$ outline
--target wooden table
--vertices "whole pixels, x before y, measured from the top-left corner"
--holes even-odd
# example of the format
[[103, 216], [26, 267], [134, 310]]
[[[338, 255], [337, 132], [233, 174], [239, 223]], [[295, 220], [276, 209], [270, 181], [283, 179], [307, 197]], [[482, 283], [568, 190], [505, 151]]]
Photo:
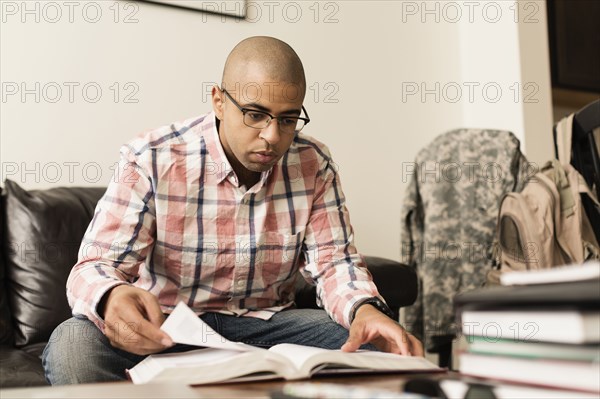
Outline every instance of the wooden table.
[[[141, 398], [149, 399], [154, 398], [269, 398], [271, 392], [282, 388], [284, 384], [298, 383], [300, 381], [288, 382], [279, 380], [271, 381], [210, 385], [192, 387], [176, 384], [154, 384], [136, 385], [126, 382], [76, 385], [72, 386], [0, 389], [0, 398], [4, 399], [15, 398]], [[368, 375], [349, 375], [333, 377], [324, 377], [312, 378], [311, 382], [342, 384], [346, 387], [353, 385], [364, 388], [383, 389], [401, 393], [404, 382], [410, 378], [417, 377], [439, 378], [448, 377], [448, 373], [436, 373], [434, 374], [390, 374]]]

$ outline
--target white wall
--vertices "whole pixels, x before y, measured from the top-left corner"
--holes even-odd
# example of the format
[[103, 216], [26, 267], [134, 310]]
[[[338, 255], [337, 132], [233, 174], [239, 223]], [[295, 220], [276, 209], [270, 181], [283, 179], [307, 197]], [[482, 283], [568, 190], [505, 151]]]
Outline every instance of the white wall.
[[502, 129], [514, 132], [521, 142], [522, 148], [530, 162], [540, 163], [552, 157], [552, 113], [550, 83], [550, 72], [545, 1], [484, 1], [475, 3], [473, 23], [461, 24], [460, 34], [461, 42], [461, 69], [463, 82], [475, 82], [473, 101], [464, 107], [464, 122], [466, 126]]
[[[477, 3], [473, 10], [472, 22], [460, 24], [461, 60], [461, 79], [464, 86], [472, 85], [474, 94], [466, 100], [467, 105], [463, 108], [465, 125], [474, 127], [502, 129], [512, 131], [524, 143], [524, 124], [520, 101], [516, 97], [521, 93], [521, 67], [519, 49], [518, 24], [513, 20], [516, 2], [512, 1], [492, 2], [491, 0]], [[466, 89], [464, 95], [469, 95]]]
[[[528, 120], [527, 109], [510, 101], [494, 104], [454, 100], [441, 91], [444, 85], [474, 80], [482, 84], [493, 81], [505, 86], [515, 82], [521, 84], [528, 74], [547, 74], [547, 63], [542, 59], [528, 70], [522, 63], [521, 35], [526, 34], [531, 49], [545, 39], [543, 22], [524, 32], [511, 23], [492, 24], [475, 12], [476, 23], [470, 23], [464, 14], [457, 22], [445, 2], [427, 2], [433, 13], [427, 14], [422, 2], [379, 1], [293, 2], [250, 2], [249, 20], [243, 21], [146, 3], [107, 0], [77, 2], [69, 22], [69, 9], [63, 1], [54, 2], [63, 15], [55, 24], [57, 10], [33, 0], [26, 3], [33, 14], [24, 14], [22, 2], [1, 0], [3, 22], [0, 29], [0, 77], [2, 84], [0, 155], [2, 179], [9, 178], [30, 189], [60, 185], [106, 185], [111, 177], [111, 167], [118, 159], [118, 147], [138, 132], [210, 110], [207, 86], [219, 81], [225, 57], [237, 42], [250, 35], [273, 35], [291, 44], [304, 61], [309, 88], [305, 104], [313, 121], [305, 130], [329, 145], [339, 166], [360, 251], [398, 259], [400, 205], [405, 182], [402, 163], [412, 161], [418, 150], [439, 133], [462, 125], [512, 129], [520, 138], [527, 138]], [[94, 103], [94, 87], [100, 87], [103, 95]], [[62, 97], [54, 103], [56, 86], [62, 88]], [[101, 7], [102, 16], [93, 24], [96, 7]], [[123, 95], [131, 94], [136, 103], [126, 103]], [[35, 92], [21, 97], [23, 87]], [[127, 14], [137, 22], [123, 23]], [[75, 88], [70, 102], [68, 84]], [[538, 83], [546, 90], [550, 79]], [[451, 1], [465, 12], [464, 3]], [[546, 123], [543, 111], [535, 116]], [[87, 99], [81, 90], [88, 83]], [[422, 88], [435, 91], [423, 96]], [[524, 140], [528, 147], [537, 143]], [[118, 87], [120, 98], [113, 98]]]
[[521, 103], [524, 122], [525, 144], [528, 159], [540, 165], [554, 157], [552, 131], [554, 115], [553, 115], [549, 48], [547, 30], [547, 17], [544, 2], [535, 2], [522, 8], [521, 18], [518, 25], [519, 29], [519, 39], [522, 91]]

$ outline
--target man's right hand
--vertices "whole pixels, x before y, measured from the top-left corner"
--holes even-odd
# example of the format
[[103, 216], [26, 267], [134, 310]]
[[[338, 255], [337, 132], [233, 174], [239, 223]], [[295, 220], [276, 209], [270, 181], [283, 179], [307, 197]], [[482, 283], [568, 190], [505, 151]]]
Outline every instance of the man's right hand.
[[160, 328], [164, 320], [164, 316], [160, 308], [157, 298], [145, 290], [127, 285], [120, 285], [113, 288], [105, 294], [98, 308], [100, 316], [104, 318], [105, 324], [105, 334], [114, 347], [139, 355], [145, 355], [162, 351], [173, 345], [171, 338], [164, 332]]

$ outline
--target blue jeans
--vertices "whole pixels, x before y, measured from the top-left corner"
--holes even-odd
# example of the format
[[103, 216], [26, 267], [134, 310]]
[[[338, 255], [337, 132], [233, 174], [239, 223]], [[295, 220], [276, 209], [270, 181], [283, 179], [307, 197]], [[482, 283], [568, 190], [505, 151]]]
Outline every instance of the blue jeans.
[[[113, 347], [99, 329], [87, 319], [71, 318], [60, 324], [54, 331], [42, 355], [46, 378], [51, 385], [58, 385], [125, 380], [125, 369], [130, 369], [146, 357], [134, 354]], [[291, 309], [277, 313], [268, 321], [247, 317], [238, 317], [213, 313], [207, 313], [199, 317], [218, 333], [231, 341], [267, 348], [280, 343], [292, 343], [331, 349], [339, 349], [348, 338], [348, 330], [333, 321], [324, 310], [310, 309]], [[180, 352], [198, 348], [185, 345], [178, 344], [162, 353]], [[362, 348], [373, 349], [372, 345], [364, 345]]]

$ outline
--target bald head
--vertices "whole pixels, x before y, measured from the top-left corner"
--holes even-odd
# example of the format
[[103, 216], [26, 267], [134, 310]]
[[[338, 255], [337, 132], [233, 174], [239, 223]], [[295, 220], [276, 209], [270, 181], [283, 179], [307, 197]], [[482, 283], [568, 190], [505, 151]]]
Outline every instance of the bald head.
[[306, 86], [305, 76], [302, 62], [294, 50], [286, 43], [276, 38], [264, 36], [257, 36], [245, 39], [236, 45], [227, 58], [223, 72], [222, 87], [226, 89], [250, 83], [257, 83], [262, 86], [265, 82], [274, 83], [282, 83], [296, 85], [298, 89], [298, 94], [304, 97]]

